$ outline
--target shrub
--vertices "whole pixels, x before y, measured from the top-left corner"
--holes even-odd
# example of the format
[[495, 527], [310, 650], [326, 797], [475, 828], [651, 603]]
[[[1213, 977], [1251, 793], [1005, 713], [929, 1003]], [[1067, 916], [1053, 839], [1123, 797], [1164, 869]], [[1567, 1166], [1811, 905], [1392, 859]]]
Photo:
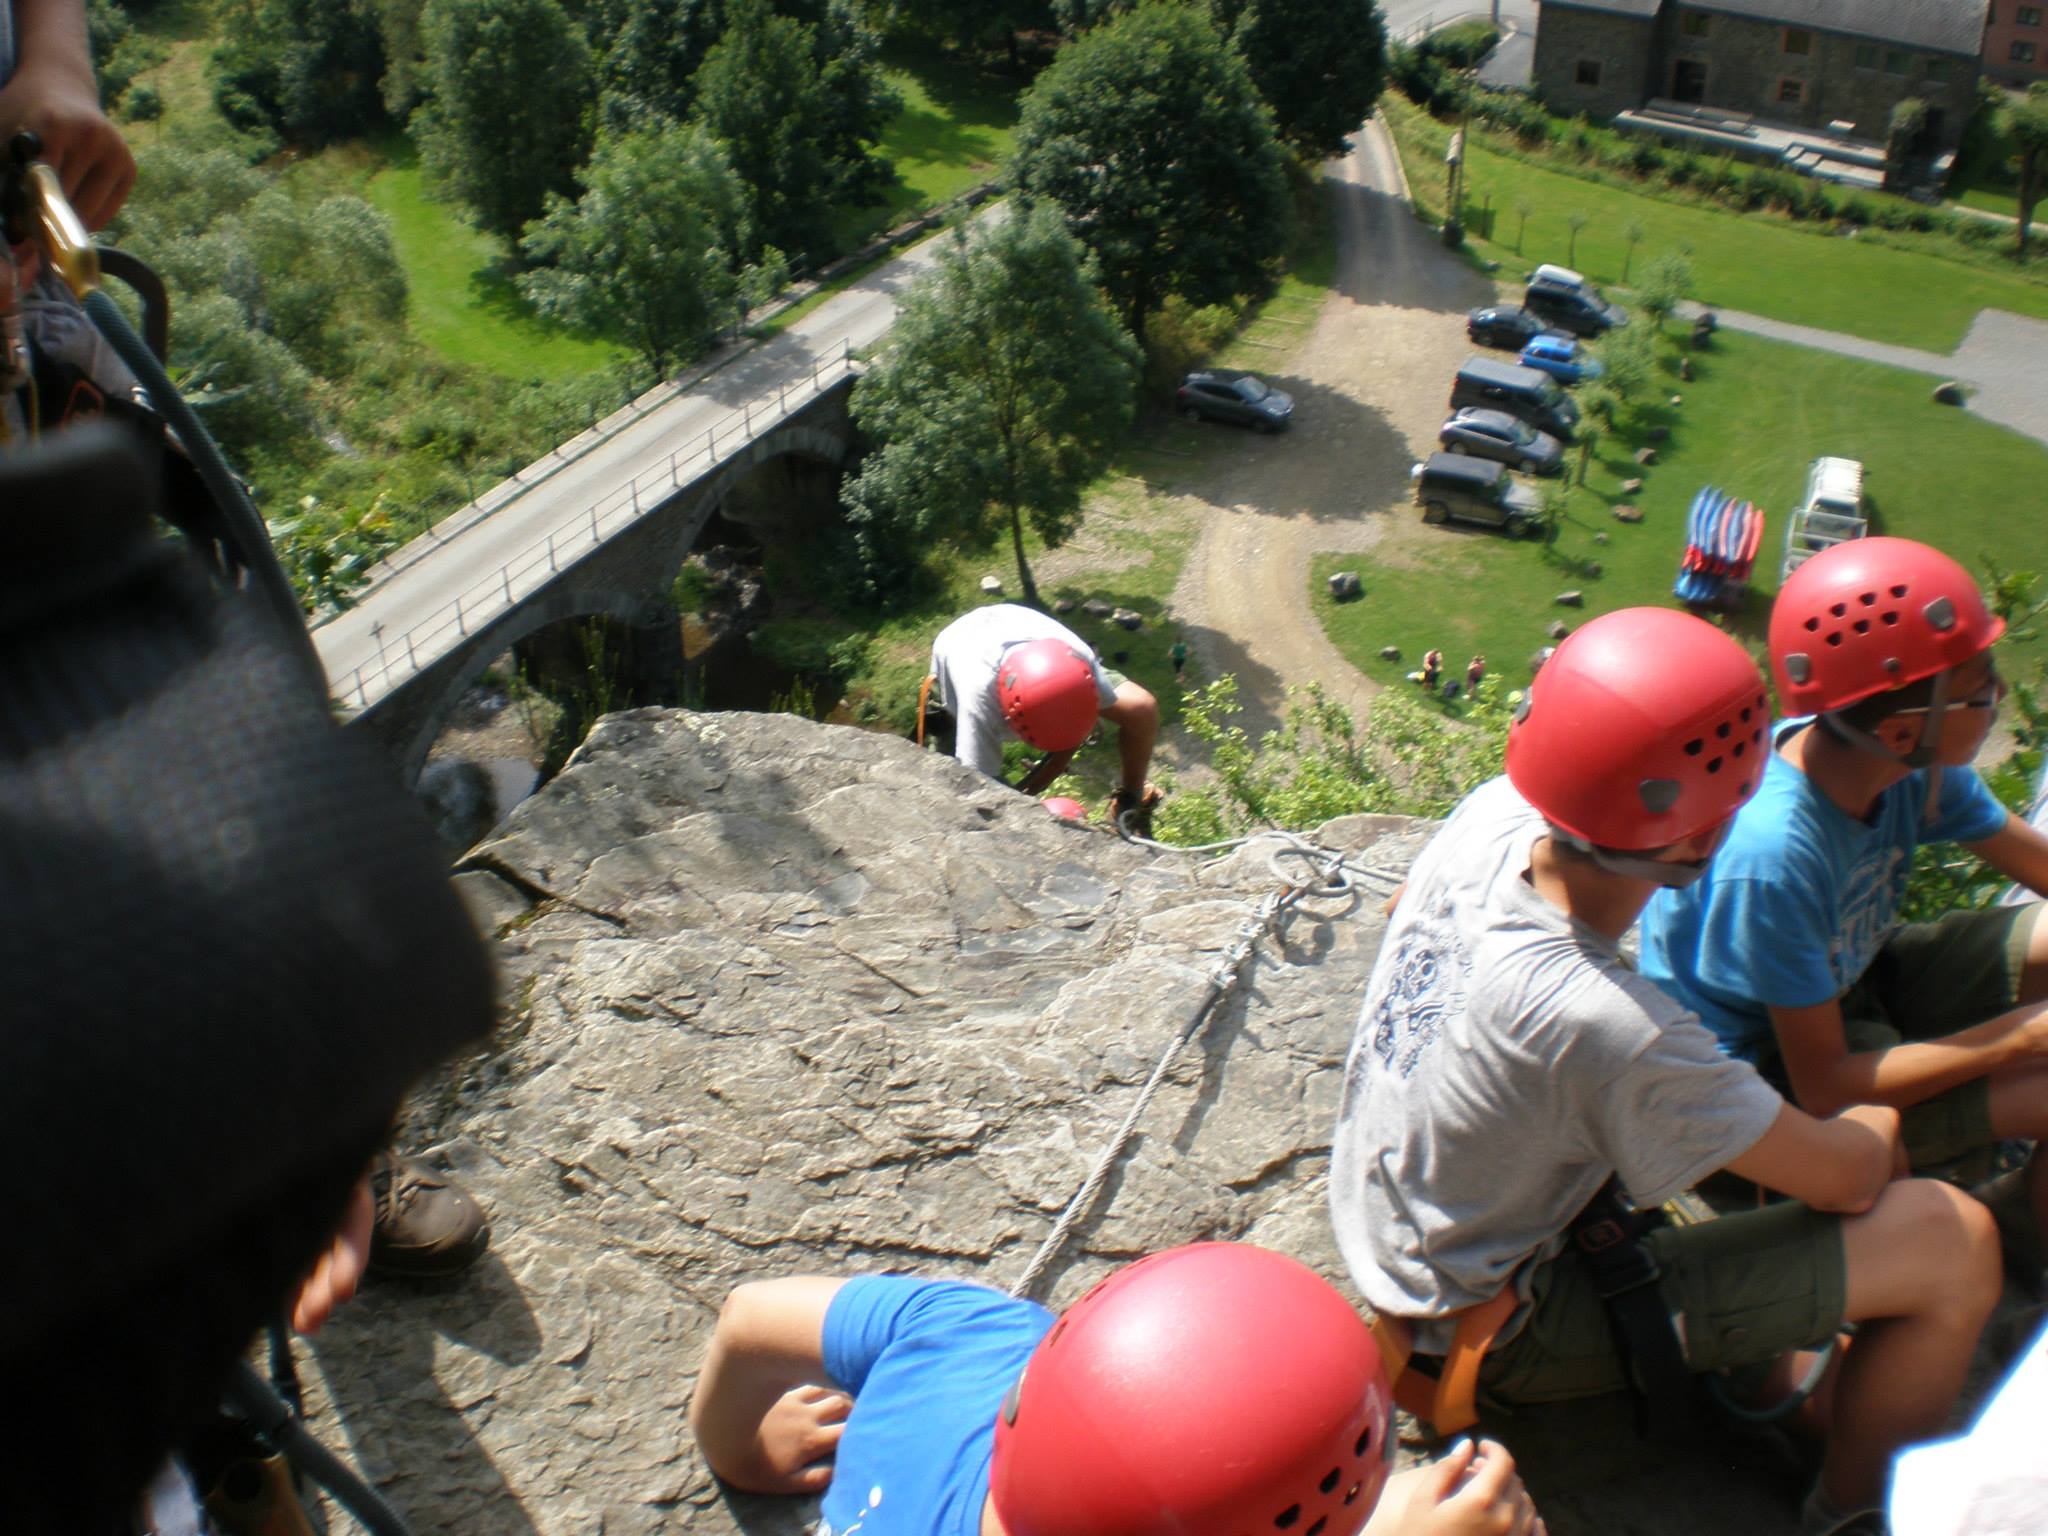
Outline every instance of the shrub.
[[1629, 168], [1635, 175], [1647, 178], [1657, 176], [1666, 169], [1666, 157], [1652, 140], [1644, 139], [1632, 140], [1629, 150]]
[[120, 105], [121, 114], [126, 120], [137, 122], [155, 121], [161, 117], [163, 112], [163, 102], [161, 94], [154, 84], [145, 82], [132, 85], [122, 97]]
[[1873, 215], [1870, 202], [1855, 194], [1851, 194], [1844, 198], [1837, 210], [1837, 216], [1842, 223], [1857, 227], [1867, 226], [1872, 220]]

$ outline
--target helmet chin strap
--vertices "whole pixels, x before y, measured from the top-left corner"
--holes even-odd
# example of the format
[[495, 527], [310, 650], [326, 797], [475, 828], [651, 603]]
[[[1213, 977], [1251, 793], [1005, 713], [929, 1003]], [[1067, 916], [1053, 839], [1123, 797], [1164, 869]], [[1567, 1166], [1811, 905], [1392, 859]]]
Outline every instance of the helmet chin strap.
[[1660, 860], [1641, 854], [1596, 845], [1550, 823], [1551, 835], [1587, 856], [1596, 866], [1607, 872], [1673, 889], [1682, 889], [1696, 882], [1706, 871], [1710, 860], [1674, 861]]
[[1822, 713], [1819, 721], [1831, 735], [1856, 749], [1913, 770], [1929, 768], [1922, 821], [1930, 825], [1935, 817], [1939, 796], [1941, 767], [1935, 760], [1948, 699], [1950, 672], [1944, 671], [1934, 676], [1931, 696], [1912, 747], [1905, 753], [1897, 752], [1875, 735], [1852, 724], [1839, 712]]

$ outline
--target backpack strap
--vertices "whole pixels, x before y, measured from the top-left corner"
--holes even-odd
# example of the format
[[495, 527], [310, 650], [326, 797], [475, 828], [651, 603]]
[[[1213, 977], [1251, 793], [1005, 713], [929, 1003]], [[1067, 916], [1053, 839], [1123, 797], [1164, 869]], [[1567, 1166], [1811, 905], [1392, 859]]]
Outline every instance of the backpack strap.
[[1571, 1223], [1568, 1232], [1603, 1301], [1618, 1348], [1636, 1388], [1638, 1428], [1657, 1437], [1679, 1436], [1694, 1428], [1698, 1404], [1697, 1380], [1685, 1362], [1673, 1322], [1657, 1285], [1662, 1272], [1641, 1238], [1665, 1222], [1661, 1211], [1638, 1212], [1624, 1199], [1618, 1181], [1610, 1179]]

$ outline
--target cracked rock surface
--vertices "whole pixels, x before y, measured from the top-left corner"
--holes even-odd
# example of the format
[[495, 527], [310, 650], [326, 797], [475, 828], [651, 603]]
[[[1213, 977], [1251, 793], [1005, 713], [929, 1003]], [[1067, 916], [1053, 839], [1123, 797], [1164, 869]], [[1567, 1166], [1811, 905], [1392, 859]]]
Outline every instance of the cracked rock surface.
[[[300, 1351], [317, 1433], [359, 1465], [421, 1533], [797, 1532], [806, 1505], [726, 1494], [701, 1464], [684, 1411], [720, 1299], [743, 1279], [894, 1269], [1012, 1284], [1279, 877], [1261, 847], [1214, 860], [1145, 850], [1053, 818], [1032, 802], [902, 740], [782, 716], [643, 710], [606, 718], [562, 774], [457, 866], [465, 896], [498, 939], [507, 1018], [490, 1050], [423, 1091], [405, 1132], [455, 1170], [491, 1212], [491, 1251], [459, 1281], [373, 1285]], [[1383, 875], [1353, 897], [1304, 901], [1260, 944], [1239, 985], [1178, 1057], [1123, 1160], [1038, 1291], [1058, 1308], [1123, 1258], [1203, 1237], [1247, 1238], [1300, 1256], [1352, 1294], [1325, 1217], [1329, 1140], [1352, 1023], [1383, 927], [1380, 905], [1432, 828], [1397, 818], [1349, 817], [1318, 834]], [[1636, 1439], [1623, 1401], [1505, 1423], [1554, 1533], [1789, 1531], [1798, 1473], [1767, 1450], [1710, 1440], [1680, 1459]]]

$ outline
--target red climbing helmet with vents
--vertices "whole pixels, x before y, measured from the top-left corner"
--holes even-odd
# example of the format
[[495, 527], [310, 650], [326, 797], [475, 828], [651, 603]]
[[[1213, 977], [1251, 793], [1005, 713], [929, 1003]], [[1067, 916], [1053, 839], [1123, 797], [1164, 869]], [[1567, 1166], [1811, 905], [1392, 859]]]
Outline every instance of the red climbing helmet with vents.
[[1960, 564], [1931, 546], [1901, 538], [1871, 537], [1839, 543], [1811, 557], [1788, 577], [1772, 610], [1769, 637], [1774, 679], [1784, 711], [1796, 715], [1828, 713], [1951, 669], [1981, 654], [2004, 633], [2005, 622], [1989, 612], [1977, 586]]
[[1045, 637], [1009, 648], [999, 660], [996, 691], [1004, 720], [1019, 737], [1038, 750], [1048, 752], [1072, 751], [1084, 742], [1096, 724], [1100, 706], [1094, 667], [1073, 645], [1053, 637]]
[[1554, 826], [1590, 847], [1634, 851], [1658, 849], [1719, 825], [1733, 815], [1760, 783], [1767, 755], [1768, 704], [1756, 665], [1732, 638], [1702, 620], [1673, 610], [1646, 607], [1620, 610], [1594, 619], [1563, 641], [1533, 680], [1508, 736], [1506, 771], [1520, 794]]
[[996, 1513], [1009, 1536], [1241, 1536], [1262, 1531], [1290, 1536], [1352, 1536], [1367, 1522], [1387, 1474], [1390, 1406], [1378, 1348], [1357, 1311], [1326, 1281], [1293, 1259], [1248, 1244], [1213, 1242], [1171, 1249], [1118, 1270], [1072, 1305], [1041, 1341], [1002, 1407], [995, 1429], [991, 1489]]

